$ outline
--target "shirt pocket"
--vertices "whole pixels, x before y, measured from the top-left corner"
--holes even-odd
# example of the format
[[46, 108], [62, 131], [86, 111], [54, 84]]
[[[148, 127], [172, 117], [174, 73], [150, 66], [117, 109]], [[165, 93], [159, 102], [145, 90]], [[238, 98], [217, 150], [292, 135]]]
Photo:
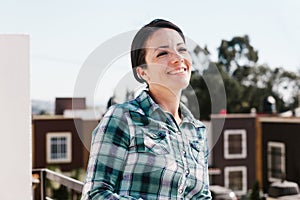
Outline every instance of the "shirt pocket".
[[197, 163], [198, 164], [204, 165], [205, 161], [205, 142], [202, 140], [193, 140], [189, 142], [189, 147], [191, 156], [193, 161]]
[[167, 137], [168, 131], [166, 130], [160, 129], [162, 130], [148, 130], [144, 129], [143, 132], [144, 141], [145, 149], [148, 152], [153, 153], [157, 155], [162, 155], [169, 154], [170, 150], [169, 144], [166, 137]]

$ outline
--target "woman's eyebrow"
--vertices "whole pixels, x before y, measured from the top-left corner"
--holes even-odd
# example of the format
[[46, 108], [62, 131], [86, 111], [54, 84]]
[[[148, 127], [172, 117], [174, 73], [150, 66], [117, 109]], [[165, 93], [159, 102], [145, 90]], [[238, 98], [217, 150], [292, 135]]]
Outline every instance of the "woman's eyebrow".
[[[154, 49], [156, 50], [153, 51], [156, 51], [161, 48], [169, 48], [169, 45], [163, 45], [161, 46], [160, 46]], [[184, 45], [184, 43], [182, 42], [178, 43], [177, 42], [177, 46]]]
[[184, 45], [186, 43], [180, 42], [182, 43], [177, 43], [177, 46]]
[[164, 45], [160, 46], [156, 48], [155, 47], [155, 51], [161, 48], [169, 48], [169, 45]]

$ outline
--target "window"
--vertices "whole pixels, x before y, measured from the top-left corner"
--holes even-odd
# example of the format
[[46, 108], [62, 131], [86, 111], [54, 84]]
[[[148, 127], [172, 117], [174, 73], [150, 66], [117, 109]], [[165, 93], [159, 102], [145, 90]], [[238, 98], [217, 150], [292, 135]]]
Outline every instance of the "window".
[[71, 162], [71, 137], [71, 133], [69, 132], [50, 132], [52, 133], [47, 133], [47, 162], [50, 163], [64, 163]]
[[242, 129], [238, 129], [234, 130], [225, 130], [224, 133], [224, 155], [225, 159], [239, 159], [246, 158], [247, 156], [247, 147], [246, 134], [246, 130]]
[[225, 187], [232, 189], [235, 193], [239, 195], [243, 195], [247, 193], [247, 168], [244, 166], [236, 166], [232, 167], [225, 167], [224, 172], [225, 170]]
[[285, 173], [285, 145], [284, 143], [276, 142], [268, 142], [268, 178], [270, 182], [281, 180], [283, 176]]

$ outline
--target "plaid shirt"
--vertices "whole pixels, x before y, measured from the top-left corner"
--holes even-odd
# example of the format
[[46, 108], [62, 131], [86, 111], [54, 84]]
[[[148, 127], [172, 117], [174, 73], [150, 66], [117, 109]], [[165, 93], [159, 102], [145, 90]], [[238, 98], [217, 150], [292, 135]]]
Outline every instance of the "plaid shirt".
[[163, 111], [159, 105], [155, 103], [149, 95], [147, 91], [143, 91], [136, 99], [126, 103], [112, 106], [107, 112], [93, 133], [92, 143], [85, 184], [83, 190], [82, 199], [109, 199], [113, 200], [118, 199], [147, 199], [151, 200], [156, 199], [211, 199], [211, 195], [209, 190], [208, 171], [208, 153], [206, 133], [206, 128], [201, 122], [195, 119], [187, 108], [183, 104], [179, 104], [182, 117], [182, 122], [178, 127], [172, 115]]

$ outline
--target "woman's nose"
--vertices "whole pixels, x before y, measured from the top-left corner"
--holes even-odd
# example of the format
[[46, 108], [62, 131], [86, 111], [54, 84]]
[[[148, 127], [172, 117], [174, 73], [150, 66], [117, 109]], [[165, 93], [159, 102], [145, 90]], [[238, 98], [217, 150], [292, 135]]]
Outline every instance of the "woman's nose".
[[173, 52], [171, 55], [171, 61], [174, 63], [178, 62], [182, 62], [183, 60], [183, 56], [177, 52]]

